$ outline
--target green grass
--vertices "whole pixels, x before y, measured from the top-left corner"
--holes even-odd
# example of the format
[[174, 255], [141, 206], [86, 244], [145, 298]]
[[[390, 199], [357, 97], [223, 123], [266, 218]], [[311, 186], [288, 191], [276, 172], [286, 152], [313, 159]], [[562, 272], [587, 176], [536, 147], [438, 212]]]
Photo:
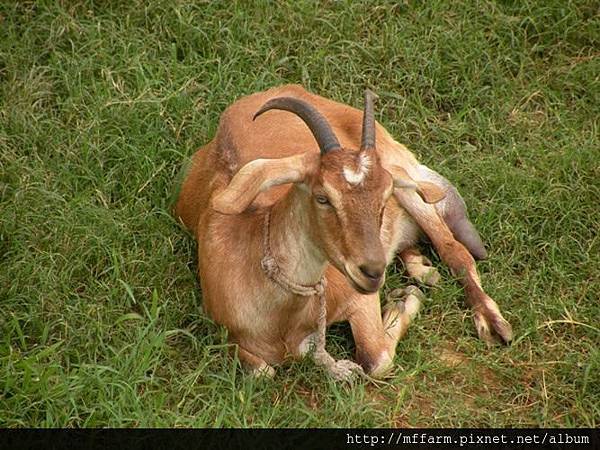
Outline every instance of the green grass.
[[[597, 2], [556, 0], [541, 2], [444, 1], [368, 3], [343, 1], [261, 2], [90, 2], [48, 1], [3, 2], [0, 6], [0, 426], [578, 426], [600, 425], [600, 240], [599, 188], [600, 22]], [[485, 289], [495, 298], [516, 331], [513, 345], [489, 349], [478, 340], [461, 290], [444, 268], [445, 282], [428, 292], [429, 300], [398, 349], [394, 377], [381, 387], [361, 381], [352, 386], [334, 383], [310, 361], [296, 362], [279, 369], [273, 381], [253, 380], [227, 352], [226, 332], [203, 315], [195, 270], [195, 243], [169, 215], [169, 199], [183, 160], [213, 136], [221, 111], [240, 96], [292, 81], [323, 95], [358, 107], [366, 85], [379, 92], [378, 119], [425, 163], [451, 179], [461, 191], [491, 253], [479, 267]], [[348, 326], [339, 325], [329, 332], [329, 348], [339, 356], [353, 352]], [[408, 283], [400, 267], [390, 267], [386, 290]]]

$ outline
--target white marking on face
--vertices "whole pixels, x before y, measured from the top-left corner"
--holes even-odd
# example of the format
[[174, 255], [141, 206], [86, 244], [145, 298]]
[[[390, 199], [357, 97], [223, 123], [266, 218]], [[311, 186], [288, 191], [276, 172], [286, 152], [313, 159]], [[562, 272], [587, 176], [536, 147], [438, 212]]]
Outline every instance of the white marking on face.
[[363, 152], [359, 157], [358, 165], [355, 169], [348, 167], [344, 167], [343, 174], [347, 182], [354, 185], [362, 183], [369, 170], [371, 166], [371, 160], [370, 156]]

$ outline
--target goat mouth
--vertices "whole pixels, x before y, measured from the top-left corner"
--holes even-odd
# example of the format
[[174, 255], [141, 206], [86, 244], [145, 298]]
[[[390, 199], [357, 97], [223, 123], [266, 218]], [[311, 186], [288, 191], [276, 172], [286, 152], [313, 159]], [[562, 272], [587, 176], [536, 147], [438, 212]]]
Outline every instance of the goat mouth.
[[378, 291], [380, 287], [380, 283], [379, 282], [376, 288], [366, 288], [356, 280], [349, 269], [344, 265], [343, 269], [343, 273], [345, 274], [347, 280], [349, 280], [353, 288], [361, 294], [365, 295], [372, 294]]

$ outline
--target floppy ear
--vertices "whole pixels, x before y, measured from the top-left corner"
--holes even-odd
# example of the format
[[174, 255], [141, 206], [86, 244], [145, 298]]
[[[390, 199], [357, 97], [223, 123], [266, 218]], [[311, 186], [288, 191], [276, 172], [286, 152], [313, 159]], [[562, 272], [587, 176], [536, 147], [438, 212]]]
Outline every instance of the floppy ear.
[[399, 166], [394, 166], [391, 171], [394, 182], [394, 188], [403, 188], [414, 189], [426, 203], [433, 204], [443, 200], [446, 196], [446, 191], [442, 188], [435, 184], [427, 181], [416, 181], [407, 173], [405, 169]]
[[238, 214], [244, 211], [259, 194], [271, 187], [283, 184], [301, 182], [306, 178], [307, 174], [315, 172], [318, 167], [320, 154], [311, 152], [285, 158], [275, 159], [257, 159], [248, 163], [239, 170], [232, 179], [227, 187], [212, 199], [212, 208], [223, 214]]

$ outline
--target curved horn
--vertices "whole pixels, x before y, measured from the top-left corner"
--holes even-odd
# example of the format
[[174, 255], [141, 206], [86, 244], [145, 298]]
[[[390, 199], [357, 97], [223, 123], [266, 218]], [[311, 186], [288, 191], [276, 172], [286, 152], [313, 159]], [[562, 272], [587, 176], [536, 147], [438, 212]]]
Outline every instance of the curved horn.
[[315, 107], [304, 101], [296, 98], [288, 97], [278, 97], [270, 100], [264, 104], [254, 116], [253, 120], [268, 110], [275, 109], [285, 110], [293, 113], [297, 115], [304, 121], [311, 131], [319, 146], [322, 155], [332, 150], [342, 148], [331, 127], [325, 118]]
[[376, 94], [367, 88], [364, 95], [364, 108], [362, 129], [361, 150], [375, 149], [375, 128], [374, 105], [374, 100], [378, 98]]

